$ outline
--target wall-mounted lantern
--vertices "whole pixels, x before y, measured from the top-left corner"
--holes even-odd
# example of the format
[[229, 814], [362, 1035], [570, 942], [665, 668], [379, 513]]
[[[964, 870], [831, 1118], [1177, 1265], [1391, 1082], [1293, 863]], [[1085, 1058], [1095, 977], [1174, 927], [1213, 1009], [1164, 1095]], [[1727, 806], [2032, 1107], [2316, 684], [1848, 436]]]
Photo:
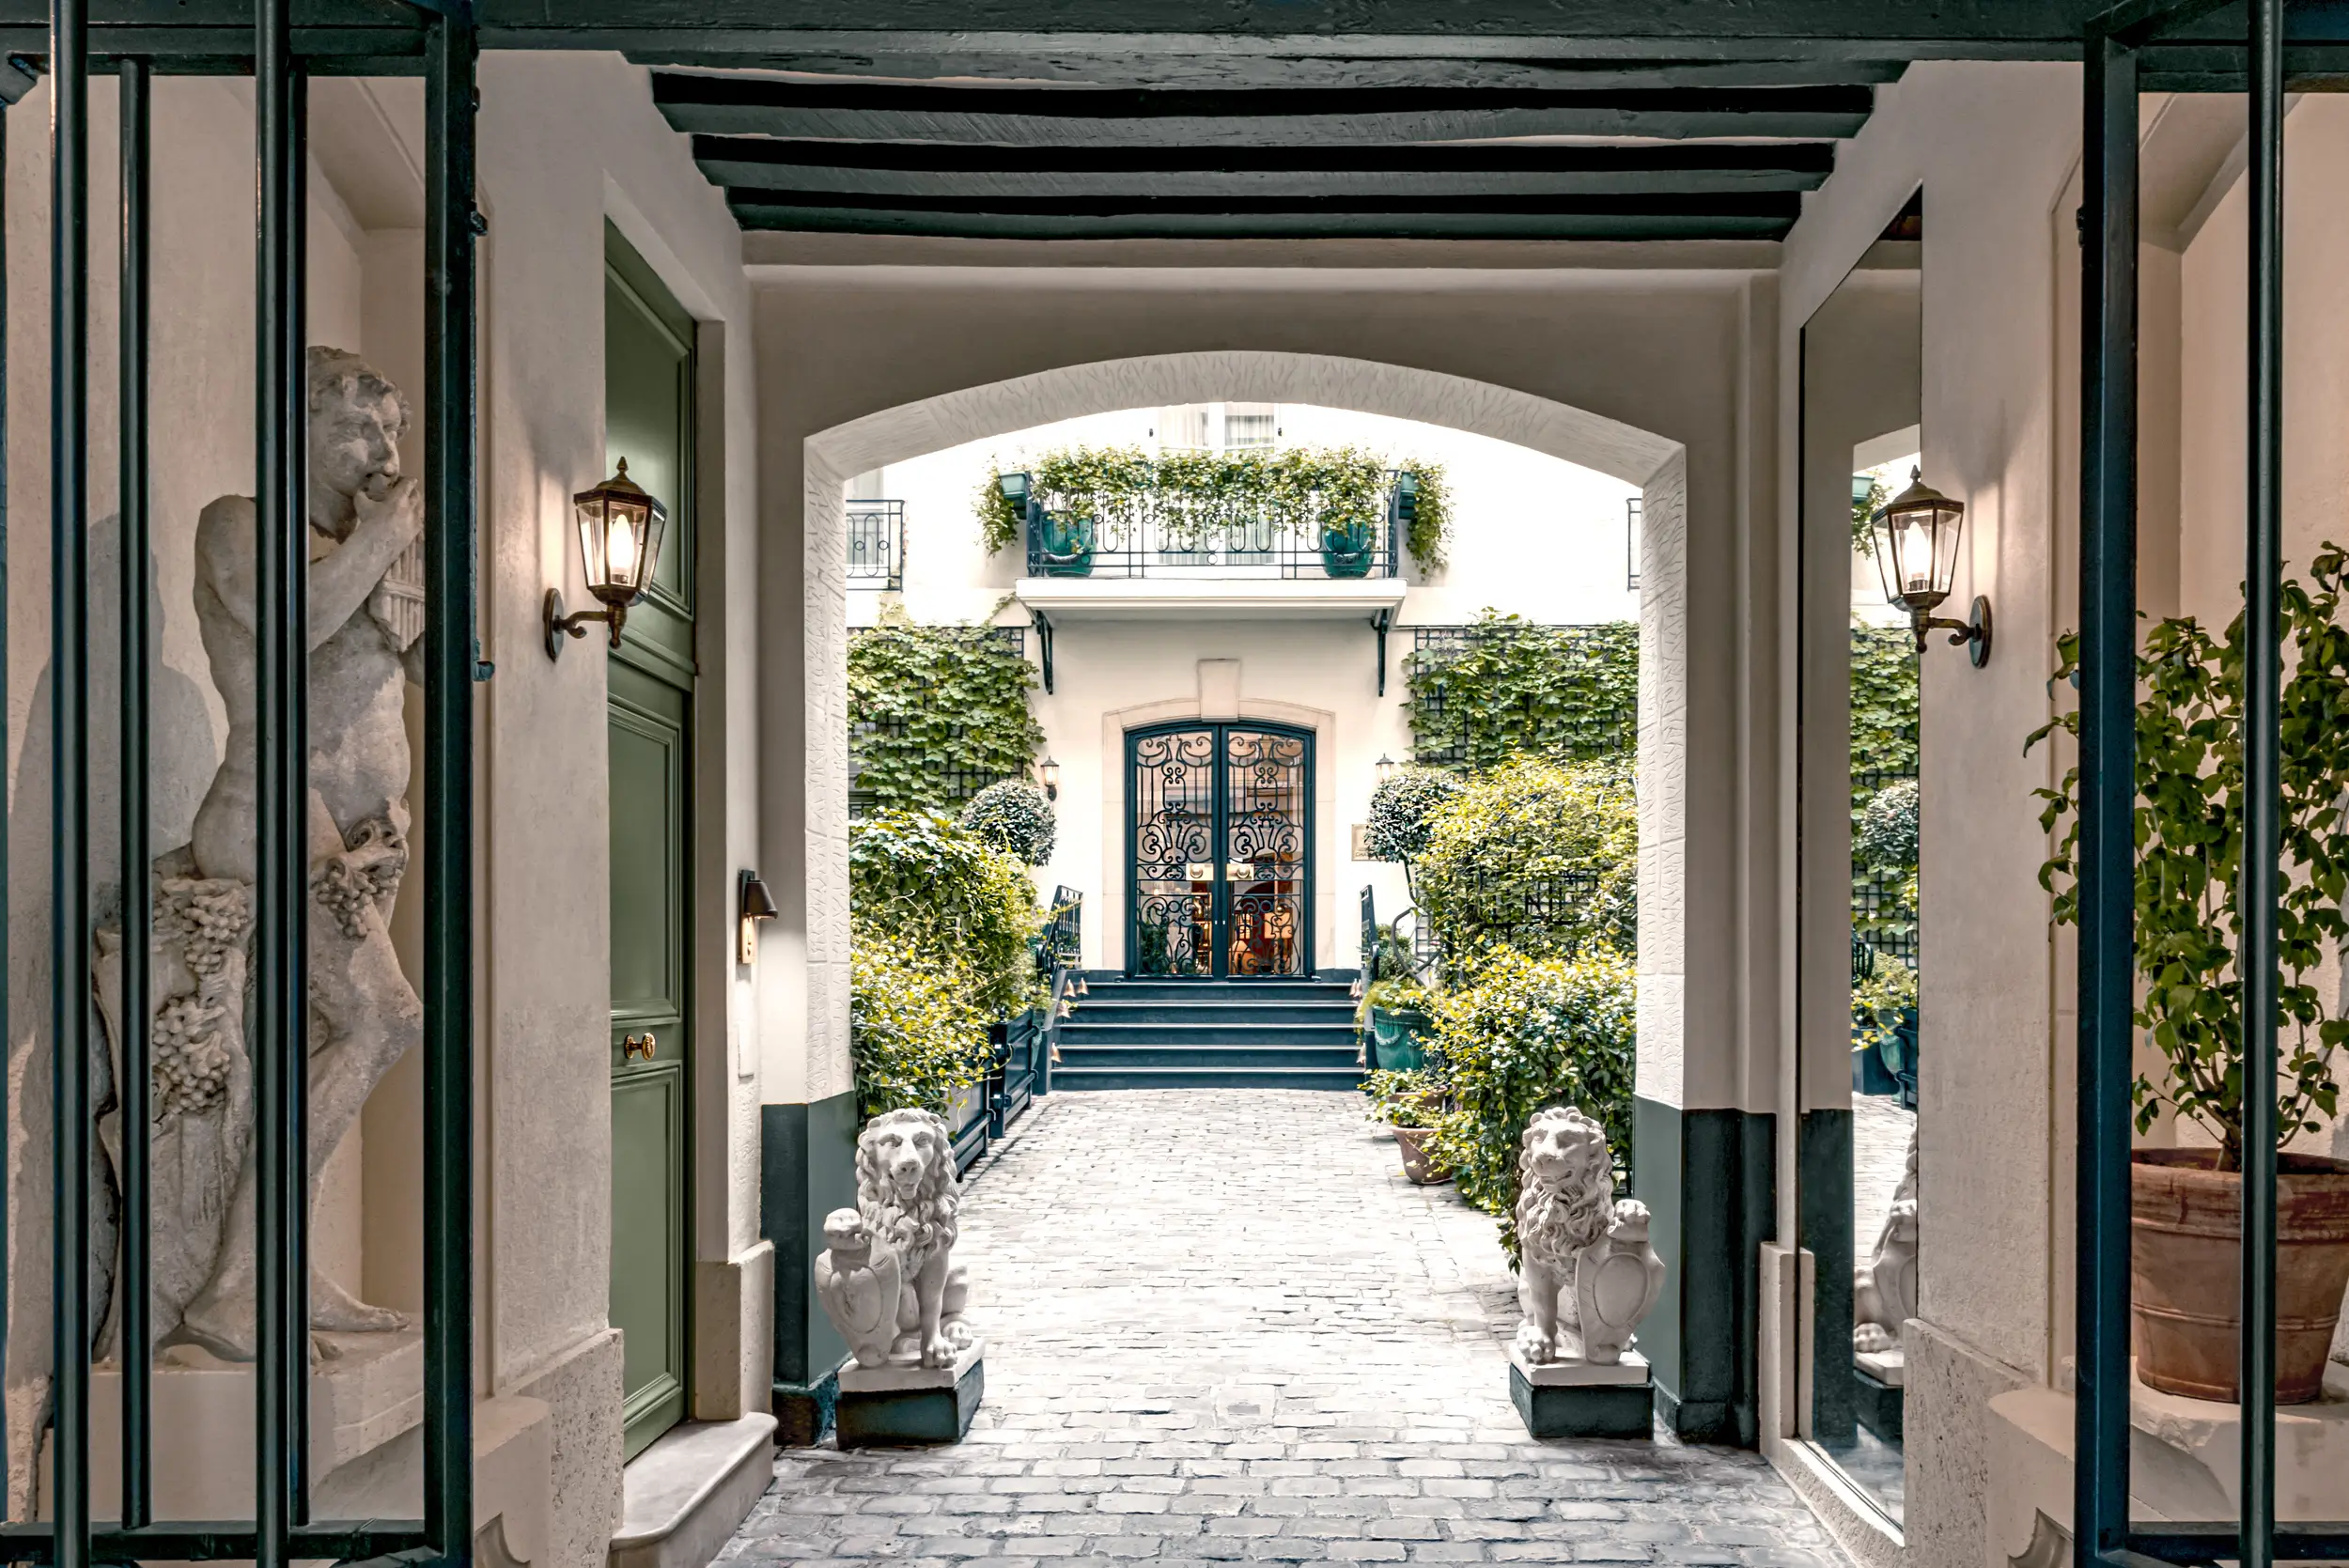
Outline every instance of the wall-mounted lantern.
[[1382, 753], [1375, 765], [1377, 784], [1383, 785], [1395, 776], [1398, 766], [1391, 756]]
[[1049, 754], [1037, 764], [1038, 780], [1049, 800], [1056, 800], [1060, 777], [1060, 765]]
[[605, 607], [599, 611], [567, 613], [560, 590], [549, 590], [544, 602], [547, 650], [551, 660], [559, 657], [564, 637], [584, 638], [588, 622], [608, 623], [610, 647], [619, 648], [626, 611], [642, 598], [658, 564], [668, 515], [663, 505], [629, 479], [624, 458], [610, 479], [572, 497], [581, 542], [583, 573], [590, 594]]
[[757, 954], [757, 929], [759, 923], [776, 918], [780, 911], [763, 879], [753, 870], [743, 869], [738, 877], [738, 962], [744, 967], [754, 964]]
[[1991, 644], [1991, 609], [1985, 596], [1973, 598], [1969, 619], [1963, 621], [1931, 614], [1951, 595], [1966, 508], [1964, 505], [1921, 483], [1921, 470], [1912, 470], [1912, 485], [1876, 512], [1873, 520], [1875, 555], [1888, 602], [1908, 611], [1918, 648], [1923, 650], [1929, 630], [1938, 629], [1952, 631], [1951, 644], [1968, 646], [1971, 663], [1978, 669], [1986, 663]]

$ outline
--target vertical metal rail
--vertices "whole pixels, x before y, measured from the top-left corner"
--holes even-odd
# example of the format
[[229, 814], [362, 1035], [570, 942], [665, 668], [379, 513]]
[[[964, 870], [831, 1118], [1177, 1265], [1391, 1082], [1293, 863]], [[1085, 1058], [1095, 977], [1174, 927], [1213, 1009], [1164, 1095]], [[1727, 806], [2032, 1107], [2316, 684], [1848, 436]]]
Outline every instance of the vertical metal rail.
[[86, 448], [88, 38], [86, 0], [55, 0], [52, 13], [52, 289], [51, 437], [52, 701], [53, 1080], [54, 1217], [52, 1270], [54, 1454], [52, 1512], [56, 1568], [85, 1568], [90, 1559], [88, 1479], [90, 1175], [88, 792]]
[[2243, 746], [2245, 813], [2238, 896], [2242, 1019], [2242, 1264], [2238, 1401], [2242, 1433], [2238, 1559], [2243, 1568], [2269, 1568], [2275, 1555], [2274, 1527], [2277, 1176], [2276, 1037], [2278, 1023], [2277, 916], [2280, 868], [2280, 529], [2282, 256], [2282, 0], [2249, 0], [2248, 38], [2247, 527]]
[[429, 1546], [449, 1563], [466, 1564], [472, 1551], [472, 1236], [473, 687], [478, 652], [474, 639], [476, 555], [474, 497], [474, 240], [482, 225], [474, 202], [475, 38], [469, 0], [455, 0], [431, 19], [427, 61], [426, 505], [425, 855], [424, 1227], [425, 1231], [425, 1526]]
[[288, 309], [280, 320], [283, 415], [287, 432], [282, 475], [289, 549], [288, 660], [293, 814], [286, 820], [293, 847], [286, 870], [291, 949], [288, 1001], [294, 1020], [286, 1110], [288, 1157], [294, 1179], [279, 1198], [287, 1240], [283, 1305], [286, 1343], [294, 1349], [287, 1369], [287, 1453], [290, 1522], [297, 1528], [310, 1523], [309, 1280], [309, 1206], [313, 1171], [307, 1128], [309, 868], [307, 762], [310, 628], [307, 593], [308, 514], [306, 256], [307, 210], [307, 69], [301, 58], [288, 53], [285, 85], [286, 147], [281, 241]]
[[287, 0], [259, 0], [257, 9], [256, 76], [257, 150], [256, 601], [257, 780], [256, 916], [257, 1382], [256, 1560], [260, 1568], [284, 1568], [290, 1557], [288, 1535], [303, 1509], [303, 1471], [296, 1402], [306, 1398], [307, 1343], [303, 1233], [306, 1226], [307, 1158], [299, 1138], [307, 1054], [305, 965], [307, 558], [303, 463], [305, 412], [299, 181], [303, 164]]
[[2084, 195], [2082, 214], [2082, 476], [2080, 580], [2079, 886], [2076, 1305], [2075, 1562], [2095, 1568], [2126, 1547], [2128, 1496], [2131, 1104], [2133, 1015], [2135, 624], [2138, 383], [2139, 110], [2137, 53], [2131, 44], [2094, 29], [2086, 39]]
[[121, 1524], [135, 1529], [152, 1522], [151, 1442], [150, 1205], [151, 1033], [148, 955], [152, 925], [148, 727], [150, 704], [147, 598], [150, 532], [148, 379], [149, 182], [151, 67], [145, 59], [126, 58], [119, 64], [120, 220], [118, 452], [119, 536], [121, 935], [120, 1041], [122, 1269], [117, 1289], [121, 1378]]

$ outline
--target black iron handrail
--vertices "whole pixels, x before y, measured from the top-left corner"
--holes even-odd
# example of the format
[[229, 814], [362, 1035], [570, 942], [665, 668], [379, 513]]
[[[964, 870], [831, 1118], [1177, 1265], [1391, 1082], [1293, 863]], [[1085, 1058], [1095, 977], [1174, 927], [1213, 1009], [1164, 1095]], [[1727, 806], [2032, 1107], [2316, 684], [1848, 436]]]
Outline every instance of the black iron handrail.
[[1040, 490], [1026, 472], [1002, 475], [1003, 492], [1022, 513], [1029, 577], [1120, 579], [1147, 578], [1323, 580], [1389, 579], [1400, 574], [1400, 547], [1416, 508], [1417, 474], [1408, 470], [1392, 473], [1381, 518], [1340, 527], [1284, 523], [1262, 510], [1201, 497], [1165, 494], [1150, 504], [1114, 508], [1090, 507], [1086, 500]]
[[905, 503], [900, 500], [876, 499], [851, 499], [846, 503], [847, 545], [848, 549], [847, 580], [850, 590], [902, 591], [905, 552]]
[[1050, 913], [1036, 945], [1036, 963], [1048, 988], [1045, 1005], [993, 1024], [989, 1032], [991, 1053], [987, 1074], [953, 1105], [950, 1129], [957, 1169], [969, 1170], [1037, 1099], [1049, 1096], [1060, 1022], [1080, 993], [1082, 894], [1064, 885], [1054, 888]]

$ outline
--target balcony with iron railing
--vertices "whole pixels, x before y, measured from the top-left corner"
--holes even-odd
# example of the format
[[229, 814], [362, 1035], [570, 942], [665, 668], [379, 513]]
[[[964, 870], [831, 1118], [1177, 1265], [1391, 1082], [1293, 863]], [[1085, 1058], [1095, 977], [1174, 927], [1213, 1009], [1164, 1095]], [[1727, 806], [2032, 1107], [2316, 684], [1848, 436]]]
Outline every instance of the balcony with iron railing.
[[905, 504], [902, 500], [875, 499], [849, 499], [846, 504], [848, 552], [847, 580], [850, 590], [902, 591], [906, 536]]
[[1325, 506], [1317, 494], [1281, 508], [1229, 496], [1174, 491], [1103, 496], [1058, 493], [1034, 485], [1027, 473], [1003, 475], [1003, 491], [1021, 516], [1026, 568], [1018, 589], [1022, 601], [1063, 616], [1116, 611], [1369, 615], [1391, 611], [1404, 599], [1401, 551], [1415, 507], [1417, 474], [1391, 473], [1376, 508]]

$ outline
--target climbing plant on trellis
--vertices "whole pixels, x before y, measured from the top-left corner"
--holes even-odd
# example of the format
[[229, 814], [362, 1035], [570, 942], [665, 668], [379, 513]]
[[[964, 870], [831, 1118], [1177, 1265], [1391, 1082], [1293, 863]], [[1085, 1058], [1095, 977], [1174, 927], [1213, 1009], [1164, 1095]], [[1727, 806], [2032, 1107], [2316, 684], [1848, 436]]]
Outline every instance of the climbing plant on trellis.
[[978, 626], [924, 626], [895, 621], [852, 633], [848, 649], [851, 809], [859, 814], [893, 808], [947, 810], [958, 806], [992, 783], [1026, 776], [1044, 737], [1029, 707], [1035, 675], [1025, 655], [1024, 629]]
[[1630, 621], [1584, 626], [1545, 626], [1487, 611], [1470, 626], [1414, 629], [1414, 646], [1407, 660], [1408, 708], [1416, 760], [1423, 765], [1477, 773], [1524, 753], [1572, 762], [1628, 754], [1636, 751], [1639, 629]]

